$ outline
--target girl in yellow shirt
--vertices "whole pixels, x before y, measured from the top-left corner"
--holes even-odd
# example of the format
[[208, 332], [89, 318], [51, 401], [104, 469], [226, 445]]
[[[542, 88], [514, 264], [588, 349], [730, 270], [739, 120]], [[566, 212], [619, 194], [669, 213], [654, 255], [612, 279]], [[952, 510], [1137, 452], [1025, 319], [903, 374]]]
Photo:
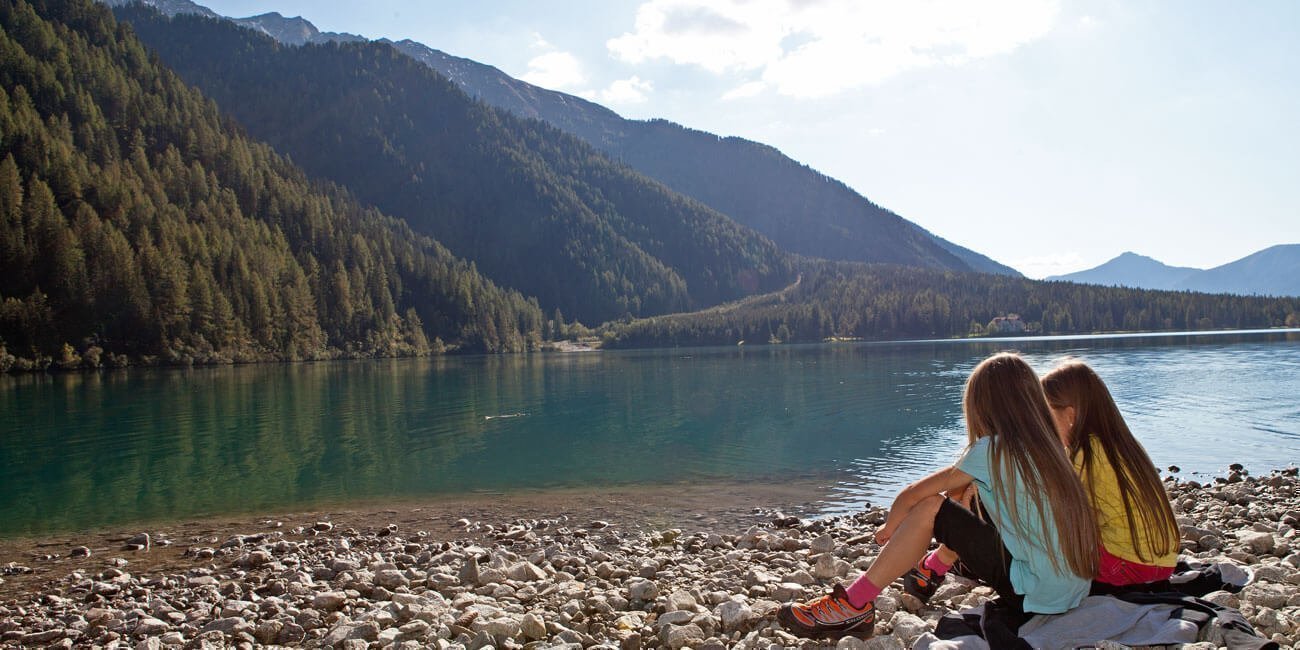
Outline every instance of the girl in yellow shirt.
[[1166, 492], [1157, 471], [1144, 448], [1131, 433], [1105, 384], [1089, 366], [1079, 360], [1067, 360], [1045, 375], [1042, 384], [1057, 431], [1092, 501], [1097, 517], [1101, 542], [1099, 570], [1096, 581], [1117, 586], [1168, 580], [1175, 566], [1179, 549], [1179, 530]]

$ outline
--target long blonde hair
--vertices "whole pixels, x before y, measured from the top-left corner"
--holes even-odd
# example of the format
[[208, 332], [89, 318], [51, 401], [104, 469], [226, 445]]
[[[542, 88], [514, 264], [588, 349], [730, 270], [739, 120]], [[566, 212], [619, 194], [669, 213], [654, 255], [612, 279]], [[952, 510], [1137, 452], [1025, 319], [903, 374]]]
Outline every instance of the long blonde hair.
[[[1178, 526], [1163, 484], [1145, 449], [1132, 434], [1105, 384], [1091, 368], [1081, 361], [1071, 359], [1063, 362], [1042, 378], [1042, 386], [1051, 408], [1073, 407], [1075, 417], [1068, 433], [1070, 457], [1082, 456], [1083, 473], [1081, 477], [1086, 484], [1091, 482], [1091, 471], [1096, 460], [1090, 438], [1098, 441], [1107, 461], [1114, 470], [1128, 523], [1130, 538], [1139, 558], [1145, 560], [1158, 558], [1179, 549]], [[1147, 544], [1140, 544], [1139, 525], [1147, 534]], [[1097, 498], [1095, 491], [1090, 490], [1093, 500]]]
[[1097, 573], [1100, 541], [1095, 516], [1084, 488], [1065, 454], [1052, 424], [1051, 414], [1037, 375], [1027, 363], [1014, 353], [1000, 353], [986, 359], [976, 367], [967, 381], [963, 401], [969, 444], [988, 436], [993, 491], [1017, 532], [1026, 537], [1034, 538], [1025, 518], [1033, 514], [1019, 512], [1015, 495], [1019, 489], [1033, 501], [1041, 530], [1048, 530], [1047, 511], [1051, 512], [1061, 547], [1059, 556], [1054, 549], [1046, 549], [1054, 569], [1061, 570], [1061, 556], [1074, 574], [1091, 580]]

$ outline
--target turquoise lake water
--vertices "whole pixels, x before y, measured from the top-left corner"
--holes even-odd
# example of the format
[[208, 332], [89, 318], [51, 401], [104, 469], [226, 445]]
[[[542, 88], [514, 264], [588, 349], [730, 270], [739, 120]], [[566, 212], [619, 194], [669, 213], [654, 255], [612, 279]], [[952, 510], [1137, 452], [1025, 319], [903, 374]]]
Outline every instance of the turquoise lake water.
[[1249, 333], [775, 346], [338, 362], [0, 377], [0, 537], [218, 514], [306, 509], [316, 505], [418, 498], [476, 492], [636, 485], [798, 483], [821, 487], [820, 513], [847, 512], [869, 502], [885, 504], [899, 486], [951, 461], [966, 439], [960, 411], [961, 388], [969, 371], [985, 356], [1004, 349], [1020, 350], [1041, 373], [1067, 354], [1083, 358], [1108, 382], [1131, 427], [1160, 467], [1178, 465], [1184, 477], [1220, 475], [1235, 461], [1256, 473], [1300, 463], [1300, 331]]

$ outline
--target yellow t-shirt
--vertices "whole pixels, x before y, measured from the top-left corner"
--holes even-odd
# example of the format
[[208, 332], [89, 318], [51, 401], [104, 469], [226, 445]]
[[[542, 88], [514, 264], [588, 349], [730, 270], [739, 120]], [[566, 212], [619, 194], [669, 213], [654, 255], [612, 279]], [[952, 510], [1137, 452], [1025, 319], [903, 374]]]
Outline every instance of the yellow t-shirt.
[[[1120, 492], [1116, 473], [1097, 438], [1090, 435], [1090, 443], [1092, 455], [1092, 469], [1086, 475], [1083, 471], [1083, 453], [1076, 454], [1073, 460], [1076, 471], [1083, 479], [1095, 506], [1101, 540], [1104, 548], [1111, 554], [1131, 562], [1155, 566], [1171, 567], [1176, 564], [1178, 551], [1177, 542], [1171, 552], [1153, 559], [1147, 546], [1149, 535], [1145, 529], [1139, 528], [1137, 537], [1148, 557], [1142, 559], [1133, 544], [1123, 499]], [[1177, 531], [1173, 531], [1173, 539], [1178, 540]], [[1138, 527], [1142, 525], [1139, 517], [1135, 522]]]

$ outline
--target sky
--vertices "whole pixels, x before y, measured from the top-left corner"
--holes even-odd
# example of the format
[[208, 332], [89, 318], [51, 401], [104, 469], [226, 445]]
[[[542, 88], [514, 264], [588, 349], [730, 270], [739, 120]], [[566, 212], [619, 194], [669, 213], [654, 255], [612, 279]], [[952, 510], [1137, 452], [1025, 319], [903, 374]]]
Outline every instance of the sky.
[[433, 48], [491, 65], [539, 86], [587, 97], [631, 119], [664, 118], [695, 129], [762, 142], [845, 183], [872, 201], [946, 238], [1038, 278], [1090, 268], [1130, 250], [1175, 266], [1212, 268], [1274, 245], [1300, 241], [1300, 1], [1264, 0], [1237, 3], [1195, 0], [1050, 0], [873, 2], [862, 0], [568, 0], [563, 2], [427, 0], [198, 0], [219, 13], [239, 17], [269, 12], [305, 17], [322, 30], [418, 41]]

